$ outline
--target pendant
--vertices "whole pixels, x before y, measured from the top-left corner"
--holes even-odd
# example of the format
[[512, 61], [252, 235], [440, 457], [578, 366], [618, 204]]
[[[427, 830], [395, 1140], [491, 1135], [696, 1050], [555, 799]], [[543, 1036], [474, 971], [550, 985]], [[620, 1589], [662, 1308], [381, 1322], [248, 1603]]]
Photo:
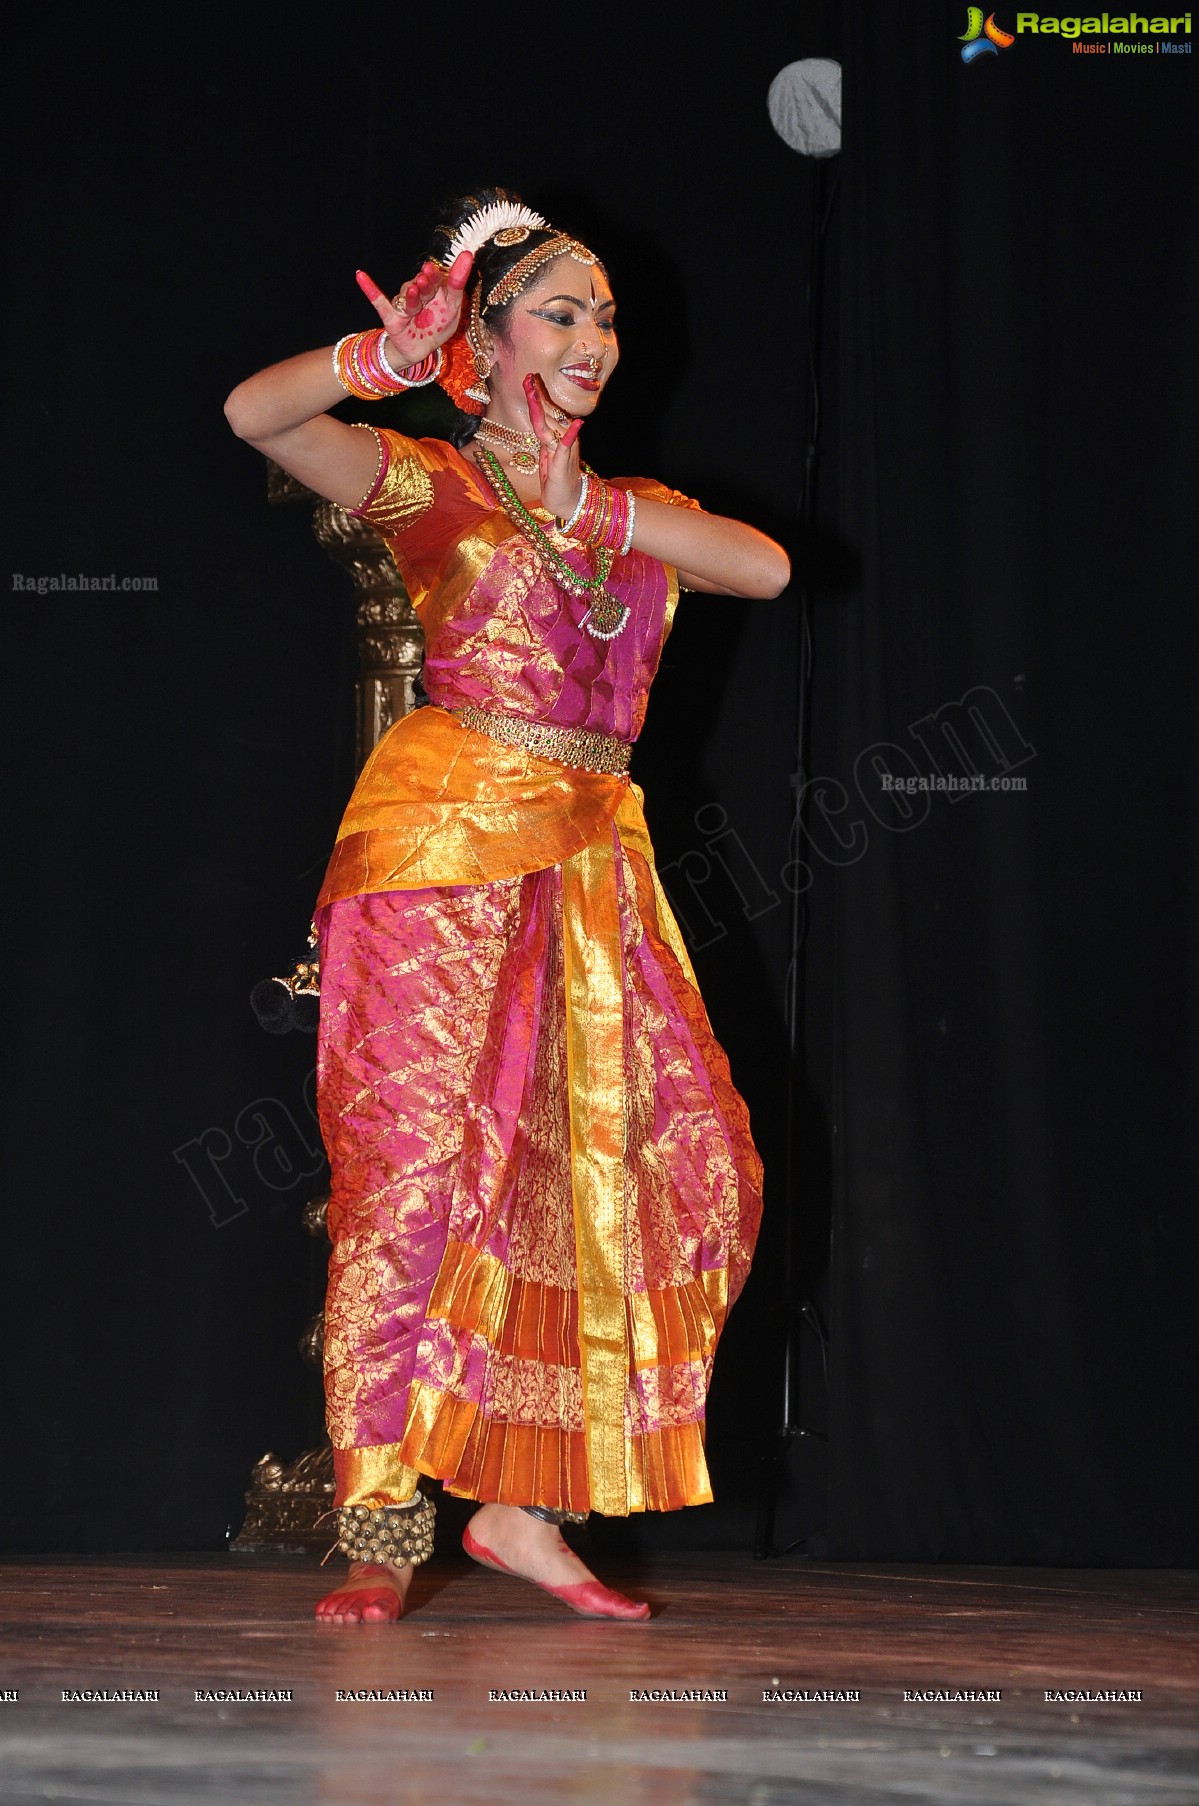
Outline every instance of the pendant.
[[606, 641], [615, 639], [623, 630], [629, 618], [630, 612], [629, 607], [606, 595], [602, 600], [592, 605], [583, 617], [581, 624], [591, 637]]
[[531, 474], [539, 471], [539, 459], [537, 455], [528, 450], [518, 450], [511, 454], [511, 462], [513, 467], [525, 473]]

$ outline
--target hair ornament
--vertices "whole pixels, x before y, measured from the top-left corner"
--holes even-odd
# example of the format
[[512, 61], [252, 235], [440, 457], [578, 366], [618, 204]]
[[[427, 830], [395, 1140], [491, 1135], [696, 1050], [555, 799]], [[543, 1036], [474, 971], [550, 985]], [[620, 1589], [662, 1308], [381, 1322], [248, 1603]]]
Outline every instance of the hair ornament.
[[[522, 203], [496, 202], [482, 208], [470, 216], [454, 232], [444, 258], [446, 267], [451, 266], [458, 256], [468, 250], [474, 257], [488, 240], [503, 232], [524, 228], [523, 237], [531, 230], [545, 227], [547, 223], [545, 219]], [[505, 243], [521, 242], [519, 239], [506, 238]]]

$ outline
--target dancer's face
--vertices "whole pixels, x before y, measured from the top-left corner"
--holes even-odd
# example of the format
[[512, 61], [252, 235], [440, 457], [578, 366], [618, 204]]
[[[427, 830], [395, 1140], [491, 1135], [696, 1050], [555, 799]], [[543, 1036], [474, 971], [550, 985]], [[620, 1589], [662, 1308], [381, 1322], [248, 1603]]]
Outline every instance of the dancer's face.
[[524, 423], [527, 417], [522, 385], [529, 372], [540, 376], [551, 401], [572, 417], [591, 415], [619, 357], [614, 321], [615, 305], [608, 282], [598, 267], [583, 265], [564, 255], [545, 268], [519, 295], [493, 335], [495, 360], [489, 381], [493, 414]]

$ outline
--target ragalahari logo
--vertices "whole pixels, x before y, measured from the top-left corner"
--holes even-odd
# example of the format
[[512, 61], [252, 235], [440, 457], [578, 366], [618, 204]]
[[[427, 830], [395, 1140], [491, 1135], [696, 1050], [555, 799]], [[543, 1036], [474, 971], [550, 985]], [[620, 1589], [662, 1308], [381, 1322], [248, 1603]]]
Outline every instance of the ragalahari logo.
[[968, 6], [968, 29], [960, 40], [963, 46], [961, 53], [964, 62], [969, 63], [979, 56], [985, 54], [998, 54], [999, 49], [1009, 48], [1015, 42], [1014, 35], [1004, 31], [996, 25], [993, 12], [985, 18], [980, 6]]

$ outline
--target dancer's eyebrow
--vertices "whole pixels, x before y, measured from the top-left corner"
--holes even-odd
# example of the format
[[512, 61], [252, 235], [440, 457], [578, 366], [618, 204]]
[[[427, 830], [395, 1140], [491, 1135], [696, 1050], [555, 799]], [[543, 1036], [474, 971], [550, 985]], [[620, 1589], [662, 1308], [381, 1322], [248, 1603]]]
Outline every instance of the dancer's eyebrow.
[[[581, 309], [587, 308], [590, 304], [573, 295], [561, 294], [548, 298], [537, 305], [545, 306], [557, 301], [564, 301], [569, 302]], [[615, 306], [614, 300], [605, 300], [596, 304], [599, 309]]]

